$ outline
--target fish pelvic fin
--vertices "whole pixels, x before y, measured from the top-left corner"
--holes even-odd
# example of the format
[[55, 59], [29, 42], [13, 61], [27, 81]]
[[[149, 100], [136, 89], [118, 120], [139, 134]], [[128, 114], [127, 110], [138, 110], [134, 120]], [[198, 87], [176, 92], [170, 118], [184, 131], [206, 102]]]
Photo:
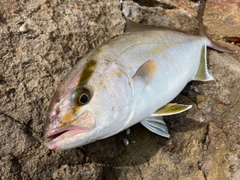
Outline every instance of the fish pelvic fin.
[[180, 113], [185, 111], [191, 108], [193, 106], [191, 105], [186, 105], [174, 103], [170, 103], [166, 105], [159, 109], [154, 113], [150, 116], [141, 121], [141, 124], [149, 130], [154, 133], [164, 137], [169, 138], [170, 136], [168, 132], [168, 129], [164, 121], [162, 116], [166, 116]]
[[168, 133], [168, 129], [164, 121], [162, 116], [154, 117], [151, 116], [146, 118], [142, 121], [141, 120], [141, 124], [149, 130], [154, 133], [161, 136], [168, 138], [170, 137], [170, 134]]
[[205, 44], [204, 46], [203, 44], [201, 52], [201, 57], [199, 67], [197, 72], [194, 78], [193, 79], [193, 80], [202, 81], [207, 81], [214, 80], [214, 78], [209, 74], [207, 66], [207, 61], [206, 52], [207, 48]]
[[232, 50], [222, 46], [216, 43], [211, 40], [210, 39], [207, 34], [206, 31], [206, 29], [203, 23], [203, 19], [204, 11], [206, 4], [206, 0], [200, 0], [200, 2], [198, 10], [197, 18], [199, 22], [199, 35], [206, 37], [208, 40], [207, 42], [207, 46], [215, 50], [222, 52], [231, 54], [235, 54], [239, 52], [236, 50]]
[[168, 104], [159, 109], [154, 113], [151, 115], [152, 117], [161, 116], [165, 116], [177, 114], [181, 113], [188, 110], [193, 106], [191, 105], [186, 105], [174, 103], [168, 103]]
[[150, 59], [152, 60], [149, 60], [140, 66], [139, 69], [138, 69], [133, 77], [133, 79], [140, 79], [144, 81], [147, 86], [154, 78], [156, 74], [157, 68], [157, 62], [158, 61]]

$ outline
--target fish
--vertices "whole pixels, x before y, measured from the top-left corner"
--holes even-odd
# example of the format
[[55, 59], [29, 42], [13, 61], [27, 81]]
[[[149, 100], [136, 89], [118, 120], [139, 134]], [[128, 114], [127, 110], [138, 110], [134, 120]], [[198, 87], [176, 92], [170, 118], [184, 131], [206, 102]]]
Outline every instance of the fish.
[[45, 131], [46, 144], [49, 149], [54, 150], [64, 150], [81, 146], [112, 136], [138, 123], [140, 123], [152, 132], [169, 139], [170, 135], [167, 126], [162, 117], [181, 113], [190, 109], [192, 105], [177, 104], [171, 102], [183, 89], [187, 83], [193, 80], [202, 81], [210, 81], [214, 78], [208, 73], [206, 52], [208, 47], [226, 53], [237, 53], [237, 51], [228, 49], [217, 44], [211, 41], [206, 34], [202, 21], [203, 11], [205, 4], [202, 0], [198, 12], [200, 35], [196, 36], [187, 34], [182, 32], [160, 27], [139, 24], [127, 19], [124, 33], [105, 42], [94, 49], [87, 54], [78, 62], [64, 79], [57, 89], [52, 99], [46, 116]]

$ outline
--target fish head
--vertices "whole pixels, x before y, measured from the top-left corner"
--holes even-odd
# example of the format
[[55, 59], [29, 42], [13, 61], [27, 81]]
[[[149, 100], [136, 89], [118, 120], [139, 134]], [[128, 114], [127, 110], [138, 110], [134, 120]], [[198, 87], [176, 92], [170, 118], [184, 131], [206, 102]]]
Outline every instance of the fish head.
[[[82, 64], [78, 65], [67, 75], [56, 91], [52, 99], [47, 115], [45, 127], [45, 137], [47, 140], [47, 145], [50, 150], [62, 150], [81, 146], [90, 143], [108, 136], [112, 131], [116, 132], [115, 128], [111, 128], [117, 121], [119, 122], [120, 117], [126, 115], [127, 104], [129, 104], [129, 97], [128, 88], [120, 88], [129, 85], [129, 83], [126, 76], [122, 75], [118, 67], [109, 65], [105, 63], [96, 65], [92, 62], [91, 68], [90, 64], [86, 65]], [[92, 68], [92, 73], [88, 70]]]

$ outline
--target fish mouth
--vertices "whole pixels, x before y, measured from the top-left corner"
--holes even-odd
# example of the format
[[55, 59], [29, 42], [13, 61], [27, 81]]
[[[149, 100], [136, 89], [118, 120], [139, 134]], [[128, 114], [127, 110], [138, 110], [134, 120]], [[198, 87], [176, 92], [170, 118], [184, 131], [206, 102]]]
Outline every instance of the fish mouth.
[[46, 137], [47, 139], [46, 143], [47, 147], [51, 150], [60, 150], [68, 149], [65, 143], [69, 142], [70, 139], [76, 135], [83, 134], [85, 133], [83, 132], [87, 132], [91, 131], [87, 128], [83, 127], [76, 127], [72, 126], [74, 127], [69, 127], [65, 128], [55, 131], [54, 130], [46, 133]]
[[45, 137], [48, 139], [52, 140], [68, 132], [73, 131], [78, 131], [79, 133], [84, 132], [85, 132], [89, 129], [88, 128], [79, 126], [71, 126], [67, 127], [59, 129], [55, 129], [51, 131], [46, 132]]
[[49, 149], [54, 150], [59, 149], [59, 145], [56, 145], [59, 143], [64, 145], [67, 141], [76, 135], [83, 134], [87, 132], [88, 132], [95, 127], [95, 120], [92, 113], [88, 111], [85, 111], [87, 112], [82, 113], [79, 117], [67, 123], [58, 125], [61, 127], [56, 127], [51, 129], [51, 127], [47, 128], [45, 132], [45, 135], [46, 143]]

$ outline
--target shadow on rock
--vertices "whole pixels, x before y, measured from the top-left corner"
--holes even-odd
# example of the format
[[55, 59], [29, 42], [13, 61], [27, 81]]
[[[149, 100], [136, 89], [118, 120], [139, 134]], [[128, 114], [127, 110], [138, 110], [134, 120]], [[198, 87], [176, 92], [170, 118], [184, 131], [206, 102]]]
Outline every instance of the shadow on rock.
[[[139, 174], [138, 169], [132, 167], [138, 167], [142, 164], [148, 164], [148, 162], [156, 156], [156, 154], [160, 152], [169, 154], [171, 156], [172, 153], [181, 154], [184, 148], [183, 142], [187, 139], [197, 133], [193, 132], [201, 129], [205, 129], [206, 125], [195, 120], [187, 117], [186, 116], [187, 113], [182, 113], [182, 114], [169, 117], [165, 118], [171, 136], [170, 139], [164, 138], [157, 135], [151, 132], [144, 127], [140, 123], [130, 128], [131, 132], [128, 136], [125, 131], [118, 134], [112, 137], [102, 140], [96, 142], [83, 147], [85, 152], [86, 157], [90, 159], [87, 159], [98, 164], [99, 163], [103, 165], [103, 177], [108, 179], [111, 178], [121, 177], [122, 174], [130, 174], [127, 172], [131, 170], [131, 174]], [[129, 143], [127, 146], [122, 142], [125, 138]], [[160, 166], [164, 166], [164, 163]]]

